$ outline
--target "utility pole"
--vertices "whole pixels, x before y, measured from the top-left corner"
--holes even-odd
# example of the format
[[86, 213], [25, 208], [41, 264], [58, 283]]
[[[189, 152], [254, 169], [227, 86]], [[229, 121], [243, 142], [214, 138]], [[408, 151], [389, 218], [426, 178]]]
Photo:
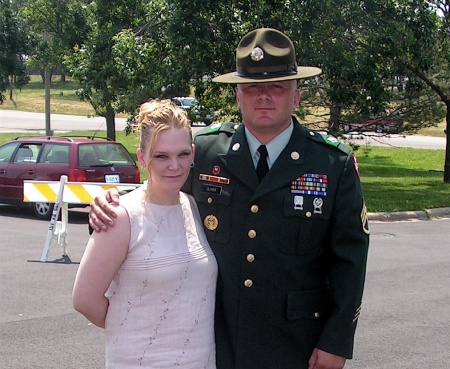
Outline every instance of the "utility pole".
[[[44, 73], [45, 93], [45, 131], [46, 136], [50, 136], [54, 134], [53, 133], [51, 129], [50, 118], [50, 87], [51, 81], [50, 74], [49, 61], [47, 61], [45, 65]], [[44, 32], [44, 42], [47, 43], [49, 39], [49, 34], [46, 32]]]

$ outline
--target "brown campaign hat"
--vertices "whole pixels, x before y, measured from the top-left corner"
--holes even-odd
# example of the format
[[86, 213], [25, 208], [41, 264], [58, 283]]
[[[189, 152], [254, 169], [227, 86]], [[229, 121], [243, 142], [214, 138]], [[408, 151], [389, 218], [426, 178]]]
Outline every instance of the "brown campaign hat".
[[298, 66], [296, 61], [295, 50], [293, 43], [286, 35], [279, 31], [271, 28], [261, 28], [252, 31], [242, 38], [236, 51], [236, 71], [218, 76], [212, 79], [214, 82], [235, 84], [244, 83], [256, 83], [280, 81], [299, 79], [318, 75], [322, 72], [320, 68], [309, 66]]

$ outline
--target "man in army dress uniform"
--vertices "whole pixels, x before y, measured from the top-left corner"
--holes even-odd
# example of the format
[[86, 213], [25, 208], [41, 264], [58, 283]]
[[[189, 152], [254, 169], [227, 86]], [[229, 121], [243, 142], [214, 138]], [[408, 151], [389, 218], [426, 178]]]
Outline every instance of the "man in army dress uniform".
[[[250, 32], [239, 43], [236, 54], [237, 71], [214, 78], [214, 82], [236, 84], [236, 98], [242, 115], [243, 125], [228, 123], [214, 124], [199, 132], [195, 138], [196, 151], [195, 164], [185, 188], [196, 199], [208, 239], [219, 264], [215, 330], [216, 336], [217, 369], [339, 369], [344, 367], [346, 359], [352, 357], [355, 331], [361, 308], [369, 240], [367, 217], [356, 161], [351, 151], [334, 138], [305, 129], [292, 115], [301, 100], [296, 80], [321, 74], [320, 68], [297, 66], [294, 47], [290, 39], [276, 29], [262, 28]], [[97, 198], [91, 206], [90, 223], [97, 232], [112, 224], [109, 216], [101, 212], [101, 208], [113, 217], [113, 209], [105, 199], [117, 201], [117, 193]]]

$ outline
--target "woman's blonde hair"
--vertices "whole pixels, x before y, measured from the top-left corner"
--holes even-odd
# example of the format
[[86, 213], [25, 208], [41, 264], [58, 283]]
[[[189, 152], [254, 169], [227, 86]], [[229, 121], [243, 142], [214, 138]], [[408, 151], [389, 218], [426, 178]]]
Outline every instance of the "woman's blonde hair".
[[164, 100], [153, 99], [140, 105], [137, 111], [135, 118], [136, 127], [139, 134], [139, 147], [143, 156], [147, 158], [147, 163], [148, 183], [146, 193], [147, 200], [151, 195], [151, 172], [150, 168], [156, 142], [160, 132], [171, 128], [184, 129], [189, 133], [191, 139], [191, 143], [193, 142], [191, 125], [187, 115], [186, 111], [168, 99]]
[[189, 132], [192, 141], [192, 129], [186, 111], [168, 99], [162, 100], [155, 99], [144, 103], [138, 109], [135, 119], [136, 122], [140, 140], [139, 145], [141, 151], [148, 159], [148, 170], [150, 164], [154, 149], [155, 144], [158, 137], [159, 132], [172, 128], [181, 129], [185, 129]]

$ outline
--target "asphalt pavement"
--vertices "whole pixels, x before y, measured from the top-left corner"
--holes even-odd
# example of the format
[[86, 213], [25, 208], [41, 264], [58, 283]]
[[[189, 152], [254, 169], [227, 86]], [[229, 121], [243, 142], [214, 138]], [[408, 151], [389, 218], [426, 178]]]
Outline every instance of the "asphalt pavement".
[[[347, 362], [346, 369], [389, 369], [396, 368], [419, 369], [442, 369], [450, 367], [450, 309], [450, 207], [420, 211], [389, 213], [370, 213], [371, 243], [363, 308], [356, 337], [354, 359]], [[86, 209], [70, 210], [68, 233], [68, 258], [62, 258], [60, 246], [52, 244], [47, 263], [39, 262], [48, 230], [48, 222], [35, 219], [32, 213], [0, 204], [0, 231], [2, 235], [0, 243], [0, 369], [95, 369], [104, 367], [103, 352], [103, 331], [90, 324], [71, 308], [71, 291], [76, 271], [88, 238]], [[22, 129], [9, 118], [0, 110], [0, 130]], [[31, 113], [23, 129], [42, 118]], [[67, 116], [63, 116], [60, 123], [62, 128], [74, 125], [65, 121]], [[90, 126], [98, 127], [102, 122], [87, 120]], [[435, 140], [432, 145], [441, 145], [443, 140]], [[11, 114], [18, 120], [23, 119]]]
[[[449, 315], [450, 291], [448, 284], [450, 277], [450, 215], [444, 210], [422, 218], [422, 214], [413, 214], [400, 220], [371, 214], [371, 241], [364, 301], [356, 337], [354, 359], [348, 362], [346, 369], [389, 369], [396, 368], [419, 369], [441, 369], [449, 367], [450, 359], [450, 319]], [[71, 308], [71, 292], [77, 268], [88, 238], [86, 209], [69, 210], [68, 239], [68, 258], [62, 258], [60, 246], [52, 242], [47, 263], [39, 262], [45, 242], [49, 223], [34, 218], [33, 213], [0, 204], [0, 231], [2, 235], [0, 243], [0, 369], [95, 369], [104, 367], [103, 353], [104, 348], [103, 331], [90, 324]], [[373, 219], [380, 216], [381, 221]]]

